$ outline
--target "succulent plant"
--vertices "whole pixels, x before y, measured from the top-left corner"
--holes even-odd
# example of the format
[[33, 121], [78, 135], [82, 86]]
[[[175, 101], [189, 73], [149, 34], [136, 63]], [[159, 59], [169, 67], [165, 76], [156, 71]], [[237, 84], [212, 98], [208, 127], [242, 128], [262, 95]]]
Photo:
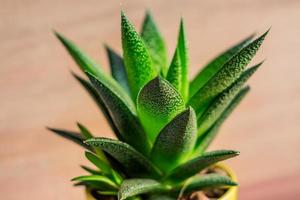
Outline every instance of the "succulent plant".
[[168, 65], [166, 45], [150, 13], [146, 13], [140, 35], [122, 11], [121, 16], [121, 29], [123, 53], [123, 57], [107, 46], [105, 47], [108, 55], [111, 71], [111, 77], [75, 44], [59, 33], [55, 33], [70, 54], [88, 79], [73, 73], [73, 75], [92, 97], [106, 118], [117, 139], [112, 139], [101, 137], [94, 137], [84, 125], [78, 124], [79, 132], [75, 132], [58, 129], [48, 128], [54, 132], [79, 144], [87, 149], [85, 156], [97, 169], [81, 166], [89, 175], [74, 177], [75, 185], [85, 185], [97, 195], [109, 195], [121, 200], [128, 199], [174, 199], [203, 189], [233, 186], [238, 185], [230, 177], [212, 173], [211, 174], [199, 173], [210, 166], [222, 161], [239, 155], [239, 151], [229, 150], [219, 150], [207, 152], [206, 150], [216, 136], [221, 125], [248, 92], [250, 86], [244, 86], [246, 82], [262, 63], [257, 64], [245, 69], [258, 50], [268, 32], [255, 39], [253, 34], [219, 55], [210, 62], [189, 82], [188, 75], [189, 60], [185, 29], [183, 19], [180, 23], [177, 45], [170, 63]]

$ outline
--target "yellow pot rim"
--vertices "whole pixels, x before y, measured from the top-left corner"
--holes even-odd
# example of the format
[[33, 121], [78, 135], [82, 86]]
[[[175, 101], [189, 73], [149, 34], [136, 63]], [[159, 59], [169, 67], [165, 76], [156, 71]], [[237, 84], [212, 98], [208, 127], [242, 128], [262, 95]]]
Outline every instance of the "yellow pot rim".
[[[232, 186], [228, 188], [228, 190], [217, 200], [236, 200], [237, 198], [237, 186]], [[227, 172], [228, 176], [235, 182], [237, 182], [237, 178], [234, 172], [228, 167], [224, 164], [219, 163], [216, 165], [219, 169], [220, 168]], [[87, 200], [96, 200], [91, 194], [89, 189], [87, 188], [86, 187], [86, 192]]]
[[[217, 200], [224, 200], [237, 199], [237, 194], [238, 186], [232, 186], [228, 188], [228, 190]], [[218, 163], [216, 166], [222, 169], [227, 172], [228, 176], [235, 182], [237, 182], [237, 178], [234, 172], [229, 167], [224, 164]]]

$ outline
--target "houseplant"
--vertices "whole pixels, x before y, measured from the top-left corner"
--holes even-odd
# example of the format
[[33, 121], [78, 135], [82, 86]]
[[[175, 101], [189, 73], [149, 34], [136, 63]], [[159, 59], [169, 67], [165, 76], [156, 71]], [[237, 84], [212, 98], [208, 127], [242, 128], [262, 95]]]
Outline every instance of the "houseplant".
[[147, 12], [140, 35], [137, 31], [122, 11], [121, 20], [123, 58], [106, 45], [112, 76], [107, 75], [99, 66], [72, 42], [59, 33], [55, 33], [75, 61], [89, 79], [85, 79], [76, 74], [72, 74], [93, 98], [105, 116], [117, 139], [94, 137], [84, 125], [78, 123], [79, 133], [58, 129], [49, 128], [52, 132], [72, 140], [87, 149], [85, 156], [97, 169], [81, 166], [89, 174], [74, 178], [75, 185], [85, 185], [88, 199], [129, 199], [133, 200], [150, 199], [206, 199], [210, 197], [216, 198], [221, 200], [237, 198], [236, 180], [234, 174], [226, 167], [216, 164], [220, 161], [237, 156], [240, 152], [232, 150], [205, 151], [215, 137], [222, 123], [249, 91], [249, 86], [244, 86], [246, 82], [262, 63], [246, 69], [246, 67], [254, 56], [261, 45], [268, 31], [256, 39], [252, 35], [218, 56], [203, 68], [192, 81], [188, 81], [188, 52], [184, 24], [181, 19], [177, 44], [170, 65], [167, 60], [165, 43], [150, 13]]

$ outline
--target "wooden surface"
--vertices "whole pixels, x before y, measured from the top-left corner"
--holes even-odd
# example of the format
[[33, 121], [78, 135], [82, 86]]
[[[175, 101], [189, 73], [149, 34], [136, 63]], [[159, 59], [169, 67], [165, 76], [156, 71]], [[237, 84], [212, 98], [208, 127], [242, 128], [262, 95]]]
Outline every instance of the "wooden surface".
[[49, 1], [33, 0], [0, 0], [0, 108], [0, 185], [1, 199], [10, 200], [26, 199], [31, 200], [64, 200], [68, 199], [77, 200], [84, 199], [83, 192], [80, 188], [73, 188], [70, 179], [82, 173], [78, 165], [86, 163], [82, 149], [46, 131], [45, 126], [60, 127], [74, 129], [76, 120], [82, 122], [99, 135], [111, 136], [110, 130], [94, 104], [70, 75], [70, 70], [78, 71], [72, 61], [52, 34], [51, 29], [56, 29], [74, 40], [107, 69], [107, 62], [102, 46], [104, 41], [120, 51], [120, 23], [119, 18], [120, 8], [124, 9], [131, 20], [139, 28], [145, 9], [150, 8], [154, 14], [168, 43], [169, 55], [174, 48], [180, 16], [184, 17], [186, 24], [190, 50], [191, 76], [215, 55], [254, 31], [261, 33], [272, 26], [271, 32], [254, 62], [267, 58], [265, 63], [249, 83], [253, 90], [226, 123], [211, 149], [235, 149], [241, 151], [241, 156], [227, 163], [238, 173], [240, 185], [240, 196], [242, 200], [289, 199], [298, 199], [300, 194], [300, 74], [300, 22], [300, 0], [237, 0], [219, 1], [215, 0], [199, 1], [159, 1], [147, 2], [139, 0], [125, 1], [76, 0], [53, 0]]

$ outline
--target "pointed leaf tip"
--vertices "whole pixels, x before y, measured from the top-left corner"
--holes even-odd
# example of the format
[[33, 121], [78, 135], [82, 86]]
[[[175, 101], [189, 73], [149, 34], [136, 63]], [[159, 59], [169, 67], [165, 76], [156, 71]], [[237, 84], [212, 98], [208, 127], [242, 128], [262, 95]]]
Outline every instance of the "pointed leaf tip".
[[226, 108], [218, 119], [210, 129], [201, 137], [199, 137], [196, 143], [196, 147], [194, 153], [198, 155], [203, 153], [208, 147], [214, 139], [216, 136], [220, 128], [223, 123], [233, 111], [239, 104], [244, 98], [248, 92], [249, 92], [250, 88], [249, 86], [246, 86], [236, 95], [227, 108]]
[[186, 37], [183, 20], [181, 20], [179, 29], [178, 38], [176, 49], [173, 58], [171, 65], [170, 65], [167, 77], [171, 82], [178, 90], [181, 94], [184, 100], [187, 100], [188, 96], [189, 89], [188, 72], [188, 67], [189, 63], [188, 58], [188, 50], [187, 46]]
[[184, 102], [182, 98], [176, 89], [167, 81], [161, 77], [157, 77], [150, 81], [143, 87], [139, 93], [137, 100], [137, 106], [138, 114], [143, 125], [152, 143], [154, 141], [160, 130], [178, 114], [184, 110], [185, 106]]
[[182, 96], [182, 90], [183, 86], [182, 77], [184, 76], [182, 73], [182, 66], [178, 48], [176, 48], [170, 65], [168, 71], [166, 78], [181, 94]]
[[114, 182], [105, 176], [101, 175], [88, 175], [84, 176], [81, 176], [73, 178], [71, 181], [78, 181], [80, 183], [86, 183], [87, 185], [91, 184], [97, 187], [103, 188], [107, 188], [115, 190], [119, 187], [114, 183]]
[[124, 10], [122, 8], [121, 13], [122, 18], [123, 17], [126, 17], [125, 14]]
[[166, 75], [167, 71], [167, 57], [166, 46], [163, 38], [159, 30], [157, 25], [154, 20], [150, 12], [151, 11], [147, 11], [142, 25], [141, 36], [145, 44], [145, 45], [149, 52], [151, 59], [152, 59], [153, 67], [164, 76]]
[[115, 80], [119, 83], [126, 92], [128, 94], [130, 94], [130, 92], [127, 75], [124, 63], [123, 58], [111, 48], [107, 45], [105, 45], [106, 52], [109, 60], [109, 62], [111, 74]]
[[48, 130], [56, 134], [69, 140], [74, 142], [74, 143], [78, 144], [83, 147], [87, 149], [92, 151], [92, 147], [91, 149], [88, 145], [85, 144], [83, 140], [85, 139], [81, 136], [81, 134], [80, 133], [66, 130], [53, 128], [47, 127], [46, 127]]
[[128, 80], [133, 100], [135, 101], [138, 93], [141, 88], [149, 81], [155, 77], [158, 73], [153, 66], [151, 58], [149, 53], [142, 39], [137, 32], [134, 27], [130, 22], [125, 15], [122, 15], [121, 18], [122, 45], [123, 49], [123, 54], [126, 71], [128, 76]]
[[208, 152], [202, 155], [195, 158], [179, 166], [172, 171], [168, 177], [168, 180], [179, 181], [186, 179], [198, 173], [207, 167], [208, 167], [220, 161], [235, 157], [239, 155], [239, 151], [229, 150], [218, 150], [214, 151]]
[[185, 190], [184, 188], [184, 193], [187, 194], [192, 192], [201, 190], [209, 188], [216, 188], [232, 186], [237, 186], [237, 183], [227, 176], [217, 175], [219, 174], [213, 173], [212, 174], [200, 175], [198, 175], [192, 178], [190, 182], [187, 184]]
[[57, 32], [54, 32], [59, 41], [60, 41], [73, 59], [77, 64], [79, 67], [83, 72], [87, 71], [97, 76], [102, 76], [103, 73], [100, 67], [96, 64], [94, 60], [92, 59], [73, 42], [61, 34]]
[[232, 83], [238, 79], [243, 72], [245, 68], [256, 54], [260, 47], [264, 39], [268, 32], [268, 31], [259, 37], [245, 46], [236, 54], [231, 58], [205, 83], [203, 87], [198, 90], [190, 99], [188, 104], [194, 107], [197, 113], [197, 116], [201, 116], [211, 101], [219, 94], [229, 87]]
[[219, 55], [217, 56], [212, 60], [205, 66], [201, 70], [194, 78], [191, 82], [190, 85], [190, 92], [189, 94], [191, 98], [198, 90], [202, 88], [209, 79], [214, 76], [223, 65], [231, 58], [236, 54], [244, 47], [251, 42], [255, 35], [256, 34], [251, 34], [251, 35], [247, 37], [240, 42], [231, 47]]
[[214, 99], [202, 116], [198, 118], [198, 137], [199, 137], [207, 131], [217, 120], [222, 114], [223, 112], [230, 104], [242, 89], [243, 86], [246, 82], [256, 71], [260, 66], [262, 62], [244, 71], [241, 75], [230, 87], [225, 90]]
[[157, 137], [155, 142], [151, 153], [151, 157], [155, 164], [166, 172], [170, 171], [180, 163], [187, 159], [191, 152], [194, 147], [196, 139], [196, 115], [193, 109], [190, 107], [186, 109], [186, 110], [179, 114], [169, 123], [163, 128]]
[[83, 125], [81, 123], [77, 122], [77, 125], [80, 130], [82, 136], [85, 140], [88, 139], [93, 138], [93, 136], [89, 130]]

